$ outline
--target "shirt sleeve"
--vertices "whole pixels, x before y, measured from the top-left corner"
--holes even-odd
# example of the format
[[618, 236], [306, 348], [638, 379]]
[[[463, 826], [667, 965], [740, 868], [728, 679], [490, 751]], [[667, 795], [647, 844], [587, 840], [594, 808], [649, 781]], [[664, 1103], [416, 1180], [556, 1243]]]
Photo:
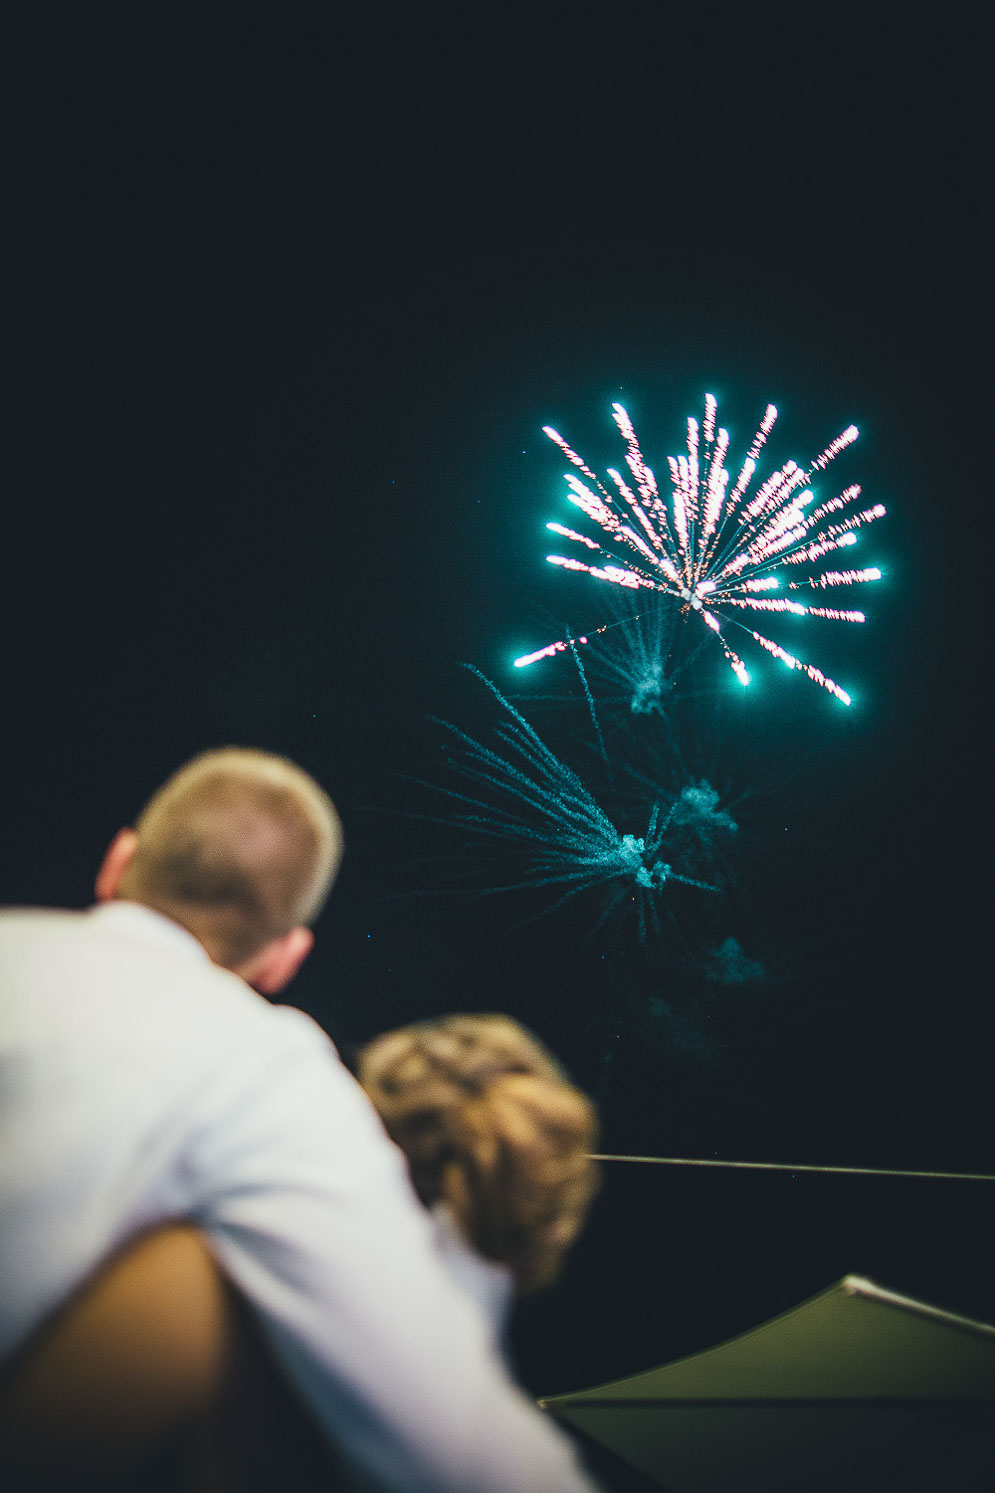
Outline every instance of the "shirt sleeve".
[[501, 1353], [515, 1294], [514, 1278], [509, 1266], [485, 1258], [466, 1240], [448, 1207], [440, 1201], [429, 1212], [436, 1255], [443, 1265], [447, 1278], [476, 1306], [488, 1328], [490, 1341]]
[[403, 1158], [384, 1133], [376, 1114], [319, 1029], [300, 1013], [279, 1009], [267, 1045], [231, 1056], [199, 1115], [186, 1162], [190, 1211], [203, 1226], [226, 1273], [254, 1307], [276, 1356], [363, 1489], [402, 1493], [594, 1493], [568, 1439], [511, 1383], [498, 1358], [481, 1312], [449, 1281], [436, 1253], [430, 1223], [411, 1191]]

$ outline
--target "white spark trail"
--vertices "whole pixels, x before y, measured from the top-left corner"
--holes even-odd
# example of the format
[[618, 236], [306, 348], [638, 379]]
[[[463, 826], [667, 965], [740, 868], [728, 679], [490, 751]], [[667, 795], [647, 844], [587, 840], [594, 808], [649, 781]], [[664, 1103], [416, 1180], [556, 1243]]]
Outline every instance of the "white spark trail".
[[[855, 424], [843, 429], [807, 467], [788, 459], [751, 492], [760, 454], [777, 420], [777, 408], [769, 403], [734, 483], [730, 489], [728, 430], [716, 424], [717, 400], [707, 393], [702, 424], [692, 417], [687, 420], [686, 454], [668, 456], [669, 490], [662, 494], [642, 453], [630, 416], [620, 403], [612, 404], [612, 417], [626, 445], [625, 463], [632, 482], [610, 467], [606, 486], [558, 432], [548, 425], [543, 429], [576, 471], [565, 474], [569, 500], [610, 538], [619, 563], [596, 564], [552, 553], [548, 562], [630, 590], [646, 588], [677, 598], [685, 615], [697, 614], [718, 640], [731, 669], [744, 684], [750, 680], [745, 666], [723, 635], [723, 621], [742, 626], [731, 613], [746, 610], [860, 624], [866, 615], [855, 609], [811, 606], [783, 597], [760, 595], [785, 585], [788, 590], [838, 588], [882, 579], [879, 567], [821, 571], [789, 581], [781, 567], [809, 565], [856, 542], [856, 531], [886, 514], [882, 503], [856, 511], [861, 486], [854, 484], [822, 500], [811, 485], [859, 436]], [[776, 643], [752, 631], [752, 637], [762, 648], [849, 705], [851, 696], [814, 665], [804, 663]], [[549, 523], [549, 530], [603, 557], [605, 550], [595, 540], [562, 525]], [[514, 661], [519, 668], [563, 651], [577, 640], [556, 642]]]

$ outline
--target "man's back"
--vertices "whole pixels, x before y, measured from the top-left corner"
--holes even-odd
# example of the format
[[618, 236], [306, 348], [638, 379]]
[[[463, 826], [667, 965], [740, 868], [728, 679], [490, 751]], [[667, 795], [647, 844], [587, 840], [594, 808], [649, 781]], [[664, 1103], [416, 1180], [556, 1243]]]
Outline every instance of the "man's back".
[[225, 1081], [245, 1067], [242, 1098], [251, 1101], [252, 1066], [260, 1083], [269, 1067], [301, 1046], [323, 1059], [327, 1080], [352, 1102], [351, 1083], [316, 1028], [299, 1011], [271, 1006], [236, 977], [212, 964], [196, 940], [177, 925], [134, 903], [112, 902], [85, 913], [0, 912], [0, 1067], [2, 1100], [0, 1161], [2, 1306], [0, 1352], [5, 1355], [114, 1247], [149, 1224], [169, 1217], [211, 1216], [215, 1183], [202, 1177], [199, 1137], [216, 1119]]
[[432, 1253], [428, 1224], [413, 1201], [400, 1156], [389, 1143], [365, 1098], [315, 1024], [291, 1008], [272, 1007], [235, 976], [211, 964], [199, 942], [174, 923], [132, 902], [112, 902], [86, 914], [11, 912], [0, 915], [0, 1270], [0, 1355], [7, 1356], [113, 1247], [144, 1228], [168, 1218], [192, 1218], [204, 1229], [225, 1271], [253, 1304], [286, 1374], [368, 1487], [498, 1493], [573, 1493], [588, 1486], [567, 1448], [502, 1377], [488, 1350], [484, 1326], [447, 1283]]

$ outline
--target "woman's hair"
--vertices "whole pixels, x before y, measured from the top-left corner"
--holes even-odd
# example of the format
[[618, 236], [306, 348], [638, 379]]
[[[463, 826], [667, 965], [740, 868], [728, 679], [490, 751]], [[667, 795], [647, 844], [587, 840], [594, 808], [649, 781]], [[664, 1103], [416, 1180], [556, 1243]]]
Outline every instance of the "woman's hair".
[[597, 1185], [597, 1170], [590, 1156], [596, 1142], [597, 1118], [592, 1102], [569, 1082], [558, 1065], [538, 1041], [512, 1019], [501, 1015], [455, 1015], [383, 1034], [361, 1052], [357, 1072], [391, 1136], [407, 1156], [414, 1187], [425, 1206], [445, 1202], [470, 1243], [485, 1257], [508, 1264], [520, 1291], [535, 1290], [554, 1279], [565, 1251], [579, 1232]]

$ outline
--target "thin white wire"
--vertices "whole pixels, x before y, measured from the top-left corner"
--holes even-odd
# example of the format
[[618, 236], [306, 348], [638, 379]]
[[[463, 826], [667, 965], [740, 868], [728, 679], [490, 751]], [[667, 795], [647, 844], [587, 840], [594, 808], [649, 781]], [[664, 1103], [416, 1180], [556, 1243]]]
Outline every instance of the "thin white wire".
[[995, 1182], [995, 1175], [991, 1174], [867, 1167], [780, 1163], [748, 1161], [620, 1155], [593, 1155], [591, 1160], [608, 1162], [632, 1162], [664, 1165], [797, 1172], [960, 1180]]

